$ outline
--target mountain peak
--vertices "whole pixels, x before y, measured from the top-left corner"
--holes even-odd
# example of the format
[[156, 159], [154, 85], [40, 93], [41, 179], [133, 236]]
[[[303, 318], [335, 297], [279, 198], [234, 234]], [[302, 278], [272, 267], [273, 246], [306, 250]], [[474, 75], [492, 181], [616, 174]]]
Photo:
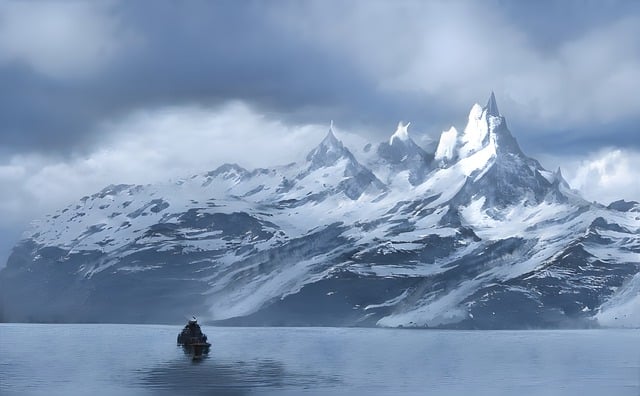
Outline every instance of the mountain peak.
[[390, 138], [388, 142], [384, 141], [379, 144], [376, 151], [378, 155], [378, 159], [386, 166], [389, 172], [386, 176], [393, 178], [400, 172], [408, 171], [408, 180], [411, 185], [416, 185], [424, 181], [424, 177], [428, 172], [431, 163], [433, 159], [433, 154], [428, 153], [414, 142], [408, 134], [408, 128], [410, 123], [404, 124], [400, 121], [395, 132]]
[[553, 184], [556, 185], [561, 185], [568, 189], [570, 189], [570, 187], [568, 183], [564, 178], [560, 167], [559, 166], [555, 172], [553, 172]]
[[345, 148], [342, 142], [334, 136], [333, 127], [333, 121], [331, 121], [330, 127], [326, 135], [319, 145], [310, 152], [308, 154], [306, 158], [311, 163], [311, 167], [315, 169], [335, 163], [340, 158], [344, 156], [351, 156], [349, 150]]
[[410, 122], [405, 125], [404, 126], [401, 120], [398, 124], [397, 128], [393, 135], [390, 137], [389, 144], [393, 145], [394, 140], [398, 139], [402, 141], [406, 141], [409, 140], [408, 128], [410, 124]]
[[492, 90], [489, 99], [485, 108], [487, 112], [487, 115], [498, 117], [500, 116], [500, 115], [496, 102], [495, 96], [493, 91]]
[[334, 133], [334, 125], [333, 120], [331, 120], [329, 129], [326, 136], [325, 137], [321, 143], [321, 145], [322, 145], [330, 147], [337, 147], [342, 148], [342, 145], [343, 146], [341, 141], [337, 139]]

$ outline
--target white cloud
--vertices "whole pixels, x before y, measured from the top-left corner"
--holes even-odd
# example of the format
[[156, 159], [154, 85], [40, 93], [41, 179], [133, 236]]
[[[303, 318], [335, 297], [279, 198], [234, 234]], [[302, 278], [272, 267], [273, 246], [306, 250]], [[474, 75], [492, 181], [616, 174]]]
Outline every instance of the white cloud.
[[[301, 160], [327, 133], [328, 125], [288, 125], [255, 112], [243, 103], [235, 102], [215, 110], [201, 107], [177, 107], [140, 111], [121, 120], [100, 126], [106, 139], [90, 154], [63, 160], [36, 155], [15, 155], [0, 168], [0, 216], [6, 224], [22, 224], [27, 219], [32, 219], [59, 208], [85, 195], [94, 193], [107, 185], [120, 183], [143, 184], [165, 181], [207, 171], [229, 162], [250, 168], [280, 165]], [[338, 130], [337, 134], [347, 145], [361, 144], [363, 140], [354, 134]]]
[[[47, 157], [40, 155], [16, 155], [0, 163], [0, 265], [2, 267], [11, 246], [16, 243], [21, 230], [25, 229], [30, 221], [61, 208], [87, 195], [93, 194], [110, 184], [144, 184], [174, 180], [213, 169], [227, 162], [236, 163], [249, 169], [278, 165], [303, 160], [305, 155], [323, 139], [328, 129], [328, 123], [324, 125], [290, 125], [257, 113], [243, 103], [236, 102], [217, 109], [185, 106], [139, 111], [125, 118], [101, 126], [104, 138], [93, 152], [86, 155], [65, 159]], [[335, 134], [349, 147], [362, 147], [364, 141], [359, 134], [343, 131], [338, 127]]]
[[123, 27], [107, 2], [54, 1], [5, 1], [0, 4], [0, 63], [17, 62], [26, 63], [34, 70], [45, 75], [58, 78], [81, 77], [92, 73], [107, 65], [129, 45], [138, 40], [131, 30]]
[[[377, 2], [319, 3], [293, 4], [293, 10], [275, 12], [272, 18], [304, 39], [329, 51], [339, 51], [347, 62], [357, 65], [385, 91], [421, 91], [436, 97], [444, 104], [456, 108], [466, 108], [479, 99], [486, 97], [491, 89], [495, 90], [504, 113], [515, 119], [540, 126], [554, 125], [559, 128], [576, 127], [638, 116], [640, 83], [640, 17], [629, 16], [606, 25], [592, 28], [579, 36], [560, 37], [552, 48], [539, 48], [535, 39], [511, 20], [495, 2]], [[301, 13], [301, 7], [309, 18], [293, 18]]]
[[579, 158], [558, 158], [544, 157], [543, 163], [561, 167], [563, 175], [572, 188], [579, 190], [588, 201], [595, 201], [605, 204], [621, 199], [640, 201], [640, 152], [633, 150], [617, 148], [606, 148]]

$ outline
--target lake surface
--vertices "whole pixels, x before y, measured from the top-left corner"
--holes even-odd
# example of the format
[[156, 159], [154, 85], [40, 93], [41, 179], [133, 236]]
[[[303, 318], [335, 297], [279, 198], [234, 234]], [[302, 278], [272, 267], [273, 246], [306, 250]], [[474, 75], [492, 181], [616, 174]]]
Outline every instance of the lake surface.
[[640, 395], [640, 330], [523, 331], [452, 331], [328, 328], [254, 328], [202, 327], [213, 344], [211, 354], [202, 360], [194, 361], [176, 346], [176, 337], [182, 326], [148, 325], [66, 325], [0, 324], [0, 395], [87, 395], [204, 394], [227, 395], [264, 394], [283, 395], [311, 394], [390, 395], [401, 394], [434, 395]]

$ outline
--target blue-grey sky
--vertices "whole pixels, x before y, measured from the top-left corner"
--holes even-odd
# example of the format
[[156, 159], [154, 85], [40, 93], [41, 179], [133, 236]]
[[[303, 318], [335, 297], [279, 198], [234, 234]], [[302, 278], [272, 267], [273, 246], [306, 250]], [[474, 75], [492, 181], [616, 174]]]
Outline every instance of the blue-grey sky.
[[167, 1], [0, 1], [0, 226], [0, 262], [31, 219], [112, 182], [140, 183], [157, 181], [212, 168], [229, 160], [248, 167], [274, 165], [296, 159], [321, 139], [329, 120], [335, 120], [339, 137], [354, 145], [386, 139], [400, 120], [411, 121], [410, 133], [419, 144], [431, 145], [448, 126], [462, 127], [473, 102], [484, 103], [492, 89], [497, 95], [499, 107], [524, 151], [548, 168], [562, 167], [565, 177], [589, 199], [607, 202], [615, 198], [640, 199], [640, 2], [611, 0], [517, 1], [497, 0], [475, 1]]

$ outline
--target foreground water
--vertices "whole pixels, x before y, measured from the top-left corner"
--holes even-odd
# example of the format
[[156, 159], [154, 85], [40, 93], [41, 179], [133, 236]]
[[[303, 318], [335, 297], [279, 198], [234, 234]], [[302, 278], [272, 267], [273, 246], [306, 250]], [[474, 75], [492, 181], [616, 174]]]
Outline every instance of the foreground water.
[[174, 343], [181, 326], [105, 325], [50, 325], [0, 324], [0, 394], [92, 395], [163, 394], [338, 394], [527, 395], [640, 395], [640, 332], [633, 330], [547, 331], [451, 331], [313, 328], [203, 328], [213, 343], [212, 354], [200, 361], [193, 361]]

